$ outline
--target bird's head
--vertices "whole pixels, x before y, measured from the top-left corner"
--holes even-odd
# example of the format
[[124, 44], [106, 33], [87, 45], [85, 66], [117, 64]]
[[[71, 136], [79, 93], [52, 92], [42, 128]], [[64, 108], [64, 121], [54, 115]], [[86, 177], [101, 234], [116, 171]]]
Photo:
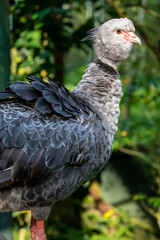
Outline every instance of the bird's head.
[[133, 43], [137, 43], [141, 45], [141, 41], [139, 37], [133, 32], [135, 32], [135, 28], [132, 22], [132, 21], [127, 18], [121, 18], [117, 19], [112, 19], [106, 22], [98, 28], [93, 29], [88, 32], [88, 36], [83, 39], [84, 40], [93, 40], [94, 42], [94, 48], [99, 59], [103, 61], [104, 63], [108, 59], [117, 62], [127, 58], [132, 47]]

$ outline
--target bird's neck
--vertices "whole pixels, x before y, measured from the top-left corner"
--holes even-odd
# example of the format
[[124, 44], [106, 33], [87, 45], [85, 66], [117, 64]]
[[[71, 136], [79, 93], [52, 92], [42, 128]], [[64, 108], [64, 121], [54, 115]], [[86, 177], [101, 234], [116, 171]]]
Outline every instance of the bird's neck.
[[118, 72], [116, 71], [116, 67], [114, 68], [110, 65], [103, 63], [98, 59], [97, 58], [94, 62], [89, 65], [85, 72], [82, 79], [78, 85], [75, 89], [75, 94], [79, 96], [87, 101], [91, 104], [100, 112], [103, 117], [109, 124], [114, 131], [116, 131], [117, 130], [118, 120], [120, 112], [119, 106], [122, 93], [121, 81], [120, 81]]
[[111, 67], [113, 67], [117, 72], [117, 66], [120, 62], [120, 61], [110, 58], [107, 56], [106, 58], [106, 55], [104, 59], [103, 56], [99, 56], [99, 58], [100, 62], [101, 62]]

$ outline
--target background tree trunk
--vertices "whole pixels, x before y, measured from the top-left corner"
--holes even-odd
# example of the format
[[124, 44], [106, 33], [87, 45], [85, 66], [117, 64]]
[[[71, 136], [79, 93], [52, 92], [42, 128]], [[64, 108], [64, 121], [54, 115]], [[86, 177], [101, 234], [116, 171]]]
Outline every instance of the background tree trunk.
[[9, 0], [1, 0], [0, 3], [0, 90], [1, 90], [8, 85], [9, 81], [10, 69], [10, 49], [9, 30], [9, 21], [10, 7]]
[[[0, 0], [0, 90], [2, 90], [7, 86], [9, 82], [10, 70], [10, 55], [9, 26], [9, 21], [10, 7], [9, 0]], [[12, 235], [11, 222], [12, 222], [11, 213], [0, 213], [0, 233], [1, 233], [8, 239], [6, 240], [10, 240], [12, 239]], [[6, 239], [1, 235], [0, 235], [0, 239]]]
[[55, 74], [54, 78], [56, 82], [57, 81], [61, 83], [65, 82], [64, 81], [64, 53], [58, 52], [57, 51], [54, 55], [54, 60], [55, 62], [54, 67], [55, 65], [54, 72], [54, 76]]

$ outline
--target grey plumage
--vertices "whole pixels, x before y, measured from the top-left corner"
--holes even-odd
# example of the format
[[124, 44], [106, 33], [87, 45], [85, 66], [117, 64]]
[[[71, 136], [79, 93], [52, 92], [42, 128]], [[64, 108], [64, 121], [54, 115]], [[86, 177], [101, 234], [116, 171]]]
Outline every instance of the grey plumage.
[[74, 92], [69, 92], [65, 87], [50, 80], [44, 81], [34, 76], [27, 77], [30, 83], [19, 82], [15, 82], [8, 88], [4, 92], [0, 92], [0, 211], [15, 211], [31, 209], [34, 219], [47, 219], [52, 203], [68, 196], [82, 184], [91, 179], [102, 170], [110, 157], [112, 149], [114, 134], [117, 129], [118, 119], [120, 111], [119, 105], [122, 94], [121, 83], [116, 67], [119, 60], [126, 58], [132, 46], [132, 42], [128, 42], [122, 38], [117, 37], [115, 31], [118, 27], [125, 31], [134, 31], [134, 27], [131, 21], [126, 19], [114, 19], [105, 23], [99, 28], [90, 32], [87, 38], [94, 40], [94, 45], [98, 59], [89, 65], [81, 81]]

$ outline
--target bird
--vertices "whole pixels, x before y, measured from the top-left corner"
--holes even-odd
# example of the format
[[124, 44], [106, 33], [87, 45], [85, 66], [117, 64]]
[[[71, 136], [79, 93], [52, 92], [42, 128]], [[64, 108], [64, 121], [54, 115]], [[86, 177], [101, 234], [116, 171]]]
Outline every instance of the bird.
[[135, 28], [131, 20], [127, 18], [115, 18], [107, 21], [100, 26], [89, 31], [83, 41], [89, 40], [93, 41], [93, 47], [97, 56], [93, 62], [89, 64], [84, 73], [82, 79], [73, 91], [69, 91], [60, 83], [56, 83], [50, 78], [42, 79], [32, 75], [26, 77], [27, 81], [18, 81], [12, 82], [10, 86], [0, 93], [0, 212], [31, 210], [31, 223], [30, 228], [32, 240], [45, 240], [46, 236], [44, 226], [44, 222], [49, 215], [52, 206], [56, 201], [64, 199], [70, 195], [83, 184], [89, 180], [94, 178], [104, 167], [108, 161], [111, 155], [114, 135], [118, 128], [118, 122], [120, 111], [119, 105], [122, 95], [122, 86], [117, 67], [122, 60], [127, 58], [131, 50], [133, 43], [137, 43], [141, 45], [141, 40], [135, 33]]

